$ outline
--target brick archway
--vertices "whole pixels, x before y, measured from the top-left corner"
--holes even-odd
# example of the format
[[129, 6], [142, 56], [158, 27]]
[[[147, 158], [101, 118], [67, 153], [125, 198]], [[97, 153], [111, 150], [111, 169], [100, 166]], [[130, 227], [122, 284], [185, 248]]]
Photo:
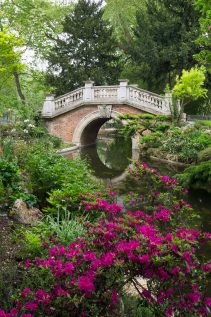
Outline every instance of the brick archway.
[[102, 125], [106, 122], [112, 119], [117, 119], [120, 114], [119, 112], [113, 111], [112, 110], [110, 118], [106, 118], [102, 116], [99, 110], [90, 113], [80, 120], [75, 129], [72, 140], [73, 143], [79, 146], [82, 146], [95, 143], [97, 138], [97, 135]]

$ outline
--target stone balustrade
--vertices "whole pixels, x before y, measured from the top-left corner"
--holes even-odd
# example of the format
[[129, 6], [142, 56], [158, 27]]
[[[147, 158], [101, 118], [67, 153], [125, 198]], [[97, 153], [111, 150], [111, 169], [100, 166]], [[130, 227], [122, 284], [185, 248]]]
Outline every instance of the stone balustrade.
[[42, 114], [42, 116], [47, 118], [54, 117], [63, 113], [84, 105], [103, 105], [107, 104], [112, 105], [125, 104], [139, 109], [149, 113], [170, 115], [171, 113], [170, 109], [171, 105], [171, 95], [172, 94], [168, 93], [163, 96], [138, 88], [136, 85], [128, 85], [128, 80], [120, 80], [119, 86], [94, 86], [92, 81], [85, 82], [85, 87], [77, 89], [71, 92], [61, 96], [55, 98], [54, 95], [48, 95], [44, 103]]

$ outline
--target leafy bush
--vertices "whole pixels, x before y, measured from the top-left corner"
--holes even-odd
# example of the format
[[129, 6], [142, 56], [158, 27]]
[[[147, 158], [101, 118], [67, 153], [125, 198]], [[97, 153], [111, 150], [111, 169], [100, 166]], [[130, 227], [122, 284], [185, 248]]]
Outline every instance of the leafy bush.
[[199, 130], [191, 129], [182, 130], [177, 128], [178, 129], [171, 129], [166, 137], [162, 139], [162, 143], [161, 150], [170, 154], [174, 154], [178, 155], [179, 159], [184, 162], [188, 162], [190, 163], [198, 160], [198, 152], [202, 150], [211, 144], [211, 137], [209, 134]]
[[199, 189], [203, 189], [211, 193], [211, 160], [203, 162], [202, 162], [198, 164], [195, 166], [191, 166], [185, 169], [183, 173], [178, 175], [179, 180], [186, 186]]
[[76, 160], [68, 160], [58, 154], [51, 148], [49, 148], [47, 143], [47, 150], [45, 144], [37, 143], [32, 146], [25, 154], [25, 157], [21, 159], [24, 164], [22, 167], [27, 175], [27, 184], [29, 192], [35, 195], [38, 199], [40, 207], [42, 208], [47, 205], [46, 199], [50, 197], [50, 202], [55, 208], [54, 212], [57, 214], [59, 204], [52, 202], [52, 198], [56, 195], [59, 201], [58, 196], [63, 198], [64, 195], [68, 195], [68, 197], [73, 203], [71, 207], [73, 211], [77, 206], [76, 202], [79, 202], [79, 194], [84, 192], [91, 191], [97, 188], [97, 184], [93, 181], [86, 161], [78, 159]]
[[8, 208], [12, 202], [12, 195], [20, 191], [20, 171], [16, 161], [8, 161], [4, 158], [0, 158], [0, 189], [1, 193], [0, 200], [0, 204], [2, 209]]
[[140, 143], [145, 145], [150, 148], [150, 147], [155, 148], [160, 147], [162, 143], [161, 144], [162, 133], [160, 132], [153, 132], [155, 133], [151, 133], [140, 138]]
[[[128, 283], [134, 286], [134, 291], [141, 302], [158, 316], [208, 316], [211, 303], [211, 298], [206, 298], [203, 291], [207, 281], [207, 276], [211, 269], [210, 263], [201, 264], [196, 255], [201, 243], [210, 238], [211, 234], [201, 232], [184, 226], [184, 208], [190, 211], [190, 207], [186, 201], [180, 198], [176, 201], [174, 196], [160, 204], [160, 192], [151, 192], [151, 201], [154, 205], [146, 211], [144, 204], [142, 210], [132, 211], [114, 203], [110, 203], [93, 194], [89, 196], [89, 202], [84, 202], [83, 209], [88, 214], [100, 214], [100, 219], [95, 223], [85, 222], [86, 232], [85, 236], [66, 246], [53, 240], [43, 246], [45, 251], [41, 258], [36, 258], [33, 264], [29, 261], [25, 264], [32, 270], [35, 277], [42, 275], [45, 287], [40, 287], [39, 283], [30, 288], [23, 289], [15, 304], [12, 312], [18, 315], [31, 313], [35, 316], [59, 316], [63, 317], [106, 316], [114, 316], [119, 315], [124, 286]], [[155, 169], [151, 169], [145, 164], [137, 164], [131, 172], [138, 177], [148, 177], [151, 184], [162, 186], [166, 192], [184, 194], [176, 179], [160, 175]], [[146, 287], [137, 278], [142, 277], [147, 285]], [[12, 316], [1, 311], [5, 317]], [[45, 284], [45, 274], [49, 280]], [[144, 197], [137, 197], [144, 202]], [[149, 310], [143, 309], [151, 316]]]
[[206, 161], [211, 160], [211, 147], [207, 147], [209, 148], [206, 148], [203, 150], [199, 152], [198, 157], [199, 161]]

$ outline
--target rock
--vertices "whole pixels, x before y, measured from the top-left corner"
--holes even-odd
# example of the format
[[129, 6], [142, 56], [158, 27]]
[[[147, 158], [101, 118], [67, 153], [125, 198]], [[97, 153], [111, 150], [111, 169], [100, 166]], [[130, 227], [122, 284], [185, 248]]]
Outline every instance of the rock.
[[10, 212], [10, 216], [20, 223], [23, 224], [36, 225], [36, 224], [43, 216], [42, 212], [38, 209], [33, 207], [34, 208], [28, 208], [25, 202], [21, 199], [17, 199], [14, 204]]

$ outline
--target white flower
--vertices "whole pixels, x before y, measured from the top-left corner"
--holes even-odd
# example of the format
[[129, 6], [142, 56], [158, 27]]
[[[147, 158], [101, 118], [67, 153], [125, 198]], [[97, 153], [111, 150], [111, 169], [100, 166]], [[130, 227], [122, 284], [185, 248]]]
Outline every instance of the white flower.
[[25, 129], [22, 131], [27, 134], [29, 132], [27, 131], [29, 130]]
[[12, 128], [11, 133], [15, 133], [16, 131], [16, 129], [13, 129]]
[[28, 123], [29, 121], [29, 119], [27, 119], [23, 121], [25, 122], [23, 123]]
[[36, 127], [32, 124], [30, 124], [29, 123], [28, 128], [34, 128]]

